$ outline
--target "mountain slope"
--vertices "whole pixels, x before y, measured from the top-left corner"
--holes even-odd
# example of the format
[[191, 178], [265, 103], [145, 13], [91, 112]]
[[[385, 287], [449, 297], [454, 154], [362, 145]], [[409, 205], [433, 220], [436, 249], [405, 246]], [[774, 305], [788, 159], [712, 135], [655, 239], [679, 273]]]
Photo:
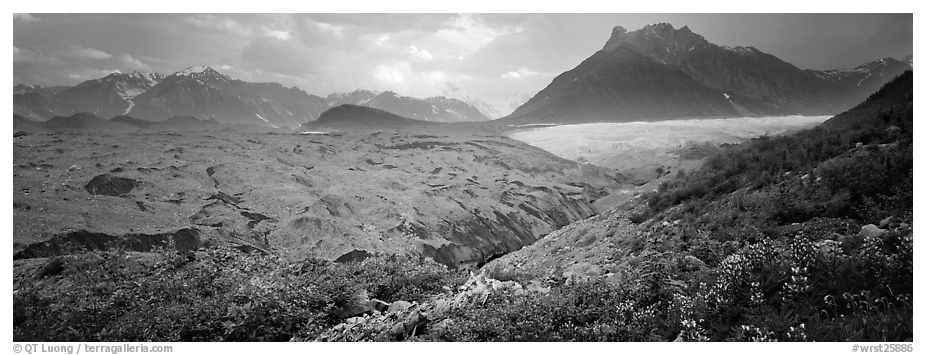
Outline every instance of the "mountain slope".
[[575, 68], [556, 77], [553, 82], [503, 120], [525, 123], [540, 122], [618, 122], [631, 120], [691, 117], [788, 115], [792, 114], [817, 115], [837, 113], [860, 101], [892, 77], [909, 68], [906, 63], [886, 58], [851, 69], [822, 71], [803, 70], [752, 47], [722, 47], [709, 42], [686, 27], [676, 29], [668, 24], [655, 24], [630, 33], [620, 26], [615, 27], [610, 38], [603, 48]]

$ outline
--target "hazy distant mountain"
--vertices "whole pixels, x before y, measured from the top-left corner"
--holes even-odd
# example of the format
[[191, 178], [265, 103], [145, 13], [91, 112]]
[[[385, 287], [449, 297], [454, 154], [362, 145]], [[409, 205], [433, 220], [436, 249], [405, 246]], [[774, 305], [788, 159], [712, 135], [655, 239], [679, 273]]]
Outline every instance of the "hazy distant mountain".
[[386, 111], [370, 107], [347, 104], [343, 104], [326, 111], [315, 121], [306, 123], [302, 128], [306, 130], [342, 130], [354, 128], [375, 129], [394, 129], [413, 125], [432, 124], [431, 122], [406, 118]]
[[669, 24], [655, 24], [630, 33], [621, 26], [615, 27], [610, 38], [602, 49], [573, 69], [558, 76], [545, 88], [505, 119], [523, 122], [584, 122], [697, 117], [756, 116], [794, 114], [836, 114], [862, 100], [894, 76], [910, 68], [905, 62], [886, 58], [851, 69], [822, 71], [803, 70], [752, 47], [727, 47], [715, 45], [686, 27], [676, 29]]
[[451, 122], [484, 121], [490, 118], [475, 107], [463, 101], [441, 96], [437, 96], [424, 99], [402, 96], [390, 91], [378, 92], [363, 90], [357, 90], [352, 92], [332, 94], [326, 98], [331, 107], [347, 104], [370, 107], [382, 110], [413, 119], [436, 122]]
[[175, 116], [190, 116], [202, 119], [212, 119], [222, 123], [262, 125], [276, 128], [281, 127], [297, 127], [302, 123], [313, 119], [328, 107], [323, 99], [295, 88], [287, 88], [275, 83], [250, 83], [230, 78], [209, 67], [191, 67], [167, 77], [150, 89], [134, 98], [134, 107], [128, 112], [133, 116], [150, 120], [163, 120]]
[[51, 96], [63, 90], [70, 88], [69, 86], [59, 86], [45, 87], [37, 85], [20, 84], [14, 86], [13, 91], [14, 95], [19, 94], [19, 95], [26, 94], [36, 93], [42, 96]]
[[333, 94], [325, 98], [307, 93], [297, 88], [288, 88], [276, 83], [252, 83], [231, 78], [210, 67], [193, 66], [167, 76], [153, 73], [114, 73], [102, 78], [85, 81], [73, 87], [57, 87], [47, 88], [25, 85], [14, 86], [14, 112], [34, 120], [46, 120], [56, 116], [67, 116], [86, 111], [102, 118], [125, 115], [149, 121], [162, 121], [175, 116], [187, 116], [234, 125], [252, 125], [279, 128], [294, 128], [318, 118], [326, 109], [345, 104], [351, 104], [376, 108], [414, 119], [439, 122], [485, 121], [489, 119], [479, 109], [461, 100], [439, 96], [423, 99], [401, 96], [389, 91], [383, 93], [362, 90], [341, 94]]

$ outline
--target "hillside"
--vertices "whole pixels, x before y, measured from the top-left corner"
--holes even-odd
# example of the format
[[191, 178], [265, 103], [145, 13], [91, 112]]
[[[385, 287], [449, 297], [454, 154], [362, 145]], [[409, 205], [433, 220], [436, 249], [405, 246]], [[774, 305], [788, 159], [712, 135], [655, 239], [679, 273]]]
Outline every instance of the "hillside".
[[[912, 335], [912, 119], [912, 72], [903, 73], [865, 101], [814, 129], [782, 137], [758, 139], [714, 153], [700, 170], [684, 174], [624, 206], [560, 230], [526, 248], [498, 259], [487, 267], [498, 275], [513, 275], [522, 280], [552, 275], [622, 287], [629, 284], [648, 285], [635, 296], [634, 312], [653, 311], [657, 319], [674, 319], [675, 323], [647, 323], [662, 340], [709, 340], [909, 340]], [[860, 309], [859, 300], [879, 305]]]

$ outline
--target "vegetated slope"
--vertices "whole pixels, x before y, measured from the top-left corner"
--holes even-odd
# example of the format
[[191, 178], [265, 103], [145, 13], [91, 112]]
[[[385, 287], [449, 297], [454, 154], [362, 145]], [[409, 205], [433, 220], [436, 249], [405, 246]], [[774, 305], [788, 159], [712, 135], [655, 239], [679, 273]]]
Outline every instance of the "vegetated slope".
[[[761, 138], [722, 150], [709, 158], [701, 170], [684, 174], [626, 206], [555, 231], [535, 244], [490, 263], [487, 267], [493, 277], [527, 280], [549, 276], [580, 280], [579, 284], [558, 286], [549, 297], [500, 297], [473, 311], [457, 314], [454, 340], [527, 338], [674, 340], [769, 340], [908, 341], [912, 336], [912, 72], [897, 77], [863, 103], [812, 130], [775, 138]], [[591, 309], [551, 315], [532, 307], [567, 297]], [[477, 325], [490, 319], [502, 319], [491, 330]], [[543, 319], [550, 326], [517, 328], [515, 324], [533, 324]]]
[[675, 118], [789, 115], [821, 115], [838, 113], [861, 101], [895, 75], [910, 68], [909, 64], [890, 58], [885, 58], [850, 69], [820, 71], [800, 69], [771, 55], [750, 47], [722, 47], [709, 42], [686, 27], [678, 29], [664, 23], [646, 26], [639, 30], [630, 32], [619, 26], [615, 27], [610, 38], [603, 48], [574, 68], [556, 77], [549, 85], [503, 120], [514, 123], [553, 123], [618, 122]]

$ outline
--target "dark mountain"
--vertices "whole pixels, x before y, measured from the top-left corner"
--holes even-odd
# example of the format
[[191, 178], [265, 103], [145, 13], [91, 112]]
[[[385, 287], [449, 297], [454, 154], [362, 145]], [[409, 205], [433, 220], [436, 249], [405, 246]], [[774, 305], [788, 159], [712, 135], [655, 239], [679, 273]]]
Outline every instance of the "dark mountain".
[[127, 124], [133, 126], [140, 128], [148, 128], [154, 126], [159, 122], [145, 120], [125, 115], [114, 116], [114, 117], [110, 119], [111, 122], [115, 122]]
[[217, 129], [221, 128], [220, 123], [214, 120], [208, 119], [201, 119], [190, 116], [174, 116], [164, 121], [158, 122], [151, 128], [186, 130], [204, 130]]
[[52, 97], [43, 95], [42, 93], [33, 91], [34, 92], [25, 92], [13, 95], [13, 112], [36, 121], [41, 121], [49, 119], [57, 115], [67, 115], [75, 113], [75, 109], [68, 104], [56, 100]]
[[860, 101], [895, 75], [910, 67], [906, 63], [886, 58], [851, 69], [822, 71], [803, 70], [752, 47], [724, 47], [713, 44], [686, 27], [676, 29], [668, 24], [656, 24], [631, 32], [618, 25], [604, 47], [575, 68], [556, 77], [553, 82], [505, 119], [523, 123], [538, 122], [596, 122], [695, 117], [714, 117], [801, 114], [812, 115], [837, 113]]
[[898, 132], [913, 132], [913, 76], [912, 71], [906, 71], [879, 90], [862, 103], [847, 111], [833, 117], [820, 125], [822, 129], [839, 130], [859, 129], [880, 130], [893, 130], [892, 126], [897, 128]]
[[102, 119], [90, 113], [77, 113], [66, 117], [62, 116], [56, 116], [44, 122], [38, 123], [43, 127], [49, 130], [118, 130], [122, 131], [129, 130], [135, 130], [137, 127], [121, 122], [115, 122]]
[[422, 99], [404, 96], [388, 91], [379, 93], [365, 90], [357, 90], [349, 93], [331, 94], [326, 98], [331, 106], [347, 104], [370, 107], [390, 112], [402, 116], [418, 120], [437, 122], [451, 122], [484, 121], [490, 119], [478, 109], [468, 103], [455, 99], [439, 96]]
[[13, 116], [13, 127], [14, 131], [25, 131], [30, 132], [45, 131], [46, 129], [42, 126], [42, 122], [35, 121], [31, 120], [20, 114], [14, 113]]
[[392, 129], [416, 125], [431, 124], [430, 122], [406, 118], [386, 111], [369, 107], [345, 104], [335, 107], [324, 112], [317, 120], [303, 125], [303, 129], [314, 130], [340, 130], [361, 128], [362, 129]]

